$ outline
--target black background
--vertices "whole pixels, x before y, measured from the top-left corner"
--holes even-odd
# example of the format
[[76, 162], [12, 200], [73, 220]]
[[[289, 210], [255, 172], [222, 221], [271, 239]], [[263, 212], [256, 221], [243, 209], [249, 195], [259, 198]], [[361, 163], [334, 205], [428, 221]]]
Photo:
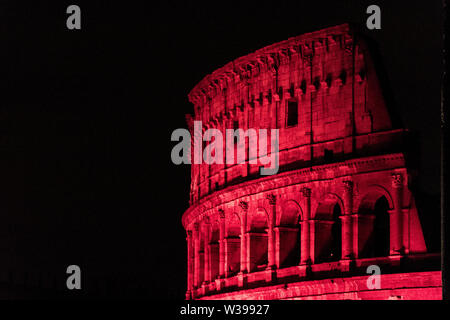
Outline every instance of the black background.
[[[348, 22], [377, 44], [393, 97], [393, 106], [401, 118], [403, 126], [419, 134], [419, 185], [421, 191], [438, 196], [440, 188], [440, 137], [439, 132], [441, 63], [441, 1], [346, 1], [236, 2], [185, 2], [121, 1], [113, 4], [109, 1], [1, 1], [0, 6], [0, 251], [0, 294], [3, 286], [18, 297], [28, 297], [31, 291], [15, 289], [37, 275], [42, 286], [49, 281], [59, 289], [58, 297], [112, 297], [182, 299], [186, 288], [186, 241], [180, 218], [189, 205], [189, 166], [174, 166], [170, 158], [172, 130], [186, 127], [184, 114], [193, 111], [186, 95], [204, 76], [234, 59], [268, 45], [309, 31]], [[65, 291], [66, 267], [72, 263], [81, 266], [83, 289], [79, 292]], [[382, 14], [382, 29], [373, 31], [365, 29], [366, 9], [369, 4], [379, 4]], [[71, 3], [81, 6], [82, 30], [68, 30], [66, 9]]]

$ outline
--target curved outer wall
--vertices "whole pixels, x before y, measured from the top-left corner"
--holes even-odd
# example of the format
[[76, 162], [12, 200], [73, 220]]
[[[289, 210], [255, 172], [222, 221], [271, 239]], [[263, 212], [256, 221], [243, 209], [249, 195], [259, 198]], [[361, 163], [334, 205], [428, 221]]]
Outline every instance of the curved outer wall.
[[[187, 299], [394, 299], [441, 298], [441, 285], [438, 254], [428, 252], [413, 195], [409, 188], [411, 176], [406, 166], [403, 146], [407, 137], [405, 129], [393, 128], [371, 59], [364, 41], [353, 34], [348, 25], [340, 25], [300, 36], [269, 46], [232, 62], [204, 78], [189, 94], [195, 113], [186, 117], [193, 137], [210, 128], [220, 129], [279, 129], [279, 173], [272, 176], [259, 176], [259, 165], [249, 163], [248, 152], [244, 164], [192, 164], [190, 206], [181, 219], [187, 232], [188, 268]], [[379, 265], [382, 274], [381, 287], [368, 289], [366, 272], [369, 265]], [[202, 121], [202, 132], [194, 132], [193, 121]], [[289, 113], [294, 105], [298, 112]]]

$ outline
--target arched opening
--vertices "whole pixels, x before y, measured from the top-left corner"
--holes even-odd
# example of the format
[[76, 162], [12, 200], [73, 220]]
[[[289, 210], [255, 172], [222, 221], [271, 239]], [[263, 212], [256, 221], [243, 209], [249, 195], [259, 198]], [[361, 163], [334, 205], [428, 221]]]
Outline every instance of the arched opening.
[[384, 197], [382, 197], [376, 201], [374, 212], [375, 213], [374, 230], [373, 234], [374, 242], [374, 252], [375, 256], [388, 256], [390, 247], [390, 226], [389, 211], [389, 205], [387, 199]]
[[216, 222], [211, 225], [211, 237], [209, 246], [210, 250], [209, 258], [211, 277], [212, 280], [216, 279], [219, 275], [219, 265], [220, 261], [219, 248], [219, 239], [220, 235], [219, 226], [217, 222]]
[[205, 252], [205, 236], [204, 231], [203, 229], [200, 233], [200, 239], [198, 257], [199, 274], [198, 275], [198, 285], [201, 286], [204, 281], [205, 259], [204, 260]]
[[227, 235], [224, 240], [225, 258], [225, 272], [227, 277], [235, 275], [240, 271], [240, 234], [241, 224], [238, 216], [235, 212], [227, 221]]
[[248, 267], [250, 272], [262, 270], [266, 268], [268, 263], [268, 232], [267, 215], [264, 209], [259, 209], [251, 215], [248, 234], [248, 258], [249, 262]]
[[276, 244], [276, 263], [278, 268], [280, 268], [291, 266], [298, 265], [300, 261], [300, 241], [301, 231], [300, 227], [301, 213], [301, 209], [295, 201], [287, 201], [283, 206], [279, 223], [275, 228]]
[[390, 243], [389, 208], [389, 203], [385, 196], [378, 196], [377, 199], [373, 196], [369, 196], [365, 198], [360, 209], [358, 223], [358, 242], [360, 250], [359, 255], [360, 258], [389, 256]]
[[342, 212], [340, 207], [337, 203], [333, 209], [332, 221], [333, 221], [331, 228], [331, 244], [329, 254], [329, 261], [336, 261], [341, 258], [342, 238], [342, 226], [340, 217]]
[[341, 259], [342, 243], [342, 225], [340, 217], [342, 213], [341, 203], [340, 199], [333, 195], [328, 195], [319, 205], [315, 217], [315, 222], [313, 231], [314, 233], [314, 263], [337, 261]]

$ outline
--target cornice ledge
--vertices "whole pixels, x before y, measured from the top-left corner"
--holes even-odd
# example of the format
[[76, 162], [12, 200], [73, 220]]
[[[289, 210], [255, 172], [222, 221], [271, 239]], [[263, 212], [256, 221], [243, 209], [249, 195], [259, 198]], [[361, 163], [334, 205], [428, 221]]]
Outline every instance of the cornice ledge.
[[191, 222], [195, 220], [205, 211], [214, 208], [223, 204], [224, 199], [229, 197], [226, 195], [234, 195], [227, 201], [234, 201], [246, 196], [262, 192], [266, 192], [277, 188], [281, 185], [282, 187], [309, 182], [304, 180], [305, 176], [312, 175], [316, 172], [324, 171], [335, 168], [342, 168], [351, 166], [355, 168], [362, 167], [367, 167], [376, 162], [383, 162], [396, 160], [400, 160], [404, 161], [404, 155], [401, 153], [390, 154], [351, 159], [338, 163], [321, 165], [310, 168], [303, 168], [291, 171], [285, 172], [272, 176], [263, 177], [255, 180], [246, 181], [236, 185], [230, 186], [224, 189], [208, 195], [201, 199], [200, 202], [189, 207], [184, 213], [182, 217], [182, 224], [186, 229], [187, 218], [193, 212], [198, 212], [191, 218]]

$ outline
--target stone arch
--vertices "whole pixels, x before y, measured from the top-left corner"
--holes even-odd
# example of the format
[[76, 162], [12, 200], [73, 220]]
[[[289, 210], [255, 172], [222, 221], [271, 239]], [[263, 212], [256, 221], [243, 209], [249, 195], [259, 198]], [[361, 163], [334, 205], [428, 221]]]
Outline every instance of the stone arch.
[[209, 246], [209, 261], [211, 277], [212, 280], [216, 279], [219, 275], [219, 271], [220, 255], [219, 250], [220, 230], [220, 226], [219, 221], [215, 220], [211, 223], [210, 239]]
[[219, 241], [220, 237], [220, 228], [219, 221], [217, 220], [212, 220], [211, 223], [210, 236], [210, 240], [211, 242], [215, 242]]
[[299, 220], [301, 220], [303, 216], [303, 212], [301, 206], [294, 200], [287, 200], [282, 203], [281, 207], [281, 211], [279, 217], [277, 217], [277, 225], [282, 226], [291, 226], [297, 224]]
[[385, 256], [389, 256], [390, 240], [390, 222], [389, 211], [393, 209], [393, 204], [391, 196], [387, 190], [379, 186], [372, 186], [361, 199], [358, 209], [357, 230], [354, 241], [357, 243], [357, 251], [356, 253], [359, 258], [365, 258]]
[[384, 196], [389, 204], [389, 210], [394, 210], [394, 203], [392, 197], [387, 189], [379, 185], [369, 185], [365, 190], [364, 196], [360, 198], [360, 200], [357, 206], [359, 213], [369, 212], [373, 210], [375, 203], [380, 197]]
[[314, 226], [312, 229], [312, 239], [314, 242], [314, 250], [312, 253], [312, 258], [315, 263], [322, 262], [336, 261], [341, 259], [342, 243], [342, 225], [340, 217], [344, 211], [344, 207], [343, 202], [340, 197], [333, 193], [329, 193], [320, 200], [314, 216]]
[[234, 275], [238, 273], [240, 269], [240, 257], [241, 243], [240, 239], [241, 227], [241, 221], [240, 217], [236, 212], [232, 212], [226, 219], [226, 236], [224, 240], [225, 258], [225, 273], [227, 277]]
[[268, 214], [266, 209], [260, 207], [250, 213], [248, 219], [249, 225], [247, 234], [248, 248], [248, 266], [247, 268], [250, 272], [264, 269], [267, 267], [268, 259]]
[[336, 204], [338, 204], [341, 209], [342, 212], [344, 212], [344, 205], [342, 199], [337, 195], [333, 193], [328, 193], [320, 200], [316, 210], [315, 212], [314, 219], [321, 220], [332, 220], [333, 215], [333, 211]]
[[294, 200], [286, 200], [281, 204], [281, 208], [277, 223], [274, 229], [276, 238], [275, 243], [276, 243], [275, 254], [275, 262], [278, 268], [298, 265], [300, 261], [300, 243], [301, 231], [300, 224], [303, 214], [300, 205]]
[[265, 231], [266, 228], [267, 230], [268, 224], [268, 215], [267, 211], [263, 208], [257, 208], [256, 210], [251, 213], [250, 214], [248, 218], [248, 227], [249, 231], [257, 231], [257, 232], [261, 231]]
[[241, 232], [241, 220], [239, 214], [235, 212], [234, 212], [230, 214], [230, 215], [226, 221], [227, 221], [226, 225], [227, 225], [226, 231], [227, 233], [227, 237], [239, 237]]
[[209, 228], [209, 226], [204, 219], [199, 224], [199, 241], [198, 262], [199, 273], [198, 276], [198, 285], [200, 286], [205, 280], [205, 256], [207, 248], [208, 247], [204, 244], [209, 240], [206, 239], [207, 235], [207, 231]]

